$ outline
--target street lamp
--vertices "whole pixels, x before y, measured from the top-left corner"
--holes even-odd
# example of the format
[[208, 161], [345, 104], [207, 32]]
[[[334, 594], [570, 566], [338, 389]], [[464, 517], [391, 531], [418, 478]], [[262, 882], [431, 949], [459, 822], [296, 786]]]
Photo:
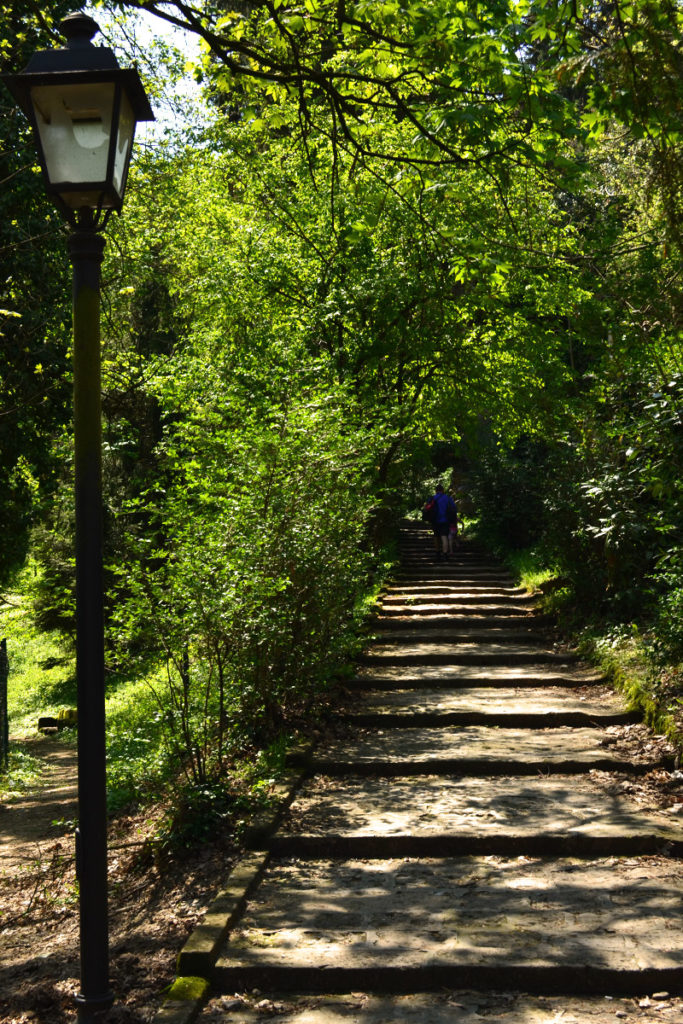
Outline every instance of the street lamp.
[[76, 863], [80, 897], [81, 989], [77, 999], [80, 1024], [96, 1022], [113, 1001], [108, 974], [106, 777], [103, 640], [100, 321], [100, 271], [105, 243], [101, 233], [112, 211], [121, 211], [137, 121], [155, 119], [136, 69], [121, 69], [112, 50], [90, 43], [99, 28], [95, 21], [80, 11], [67, 16], [59, 26], [68, 43], [65, 48], [36, 52], [23, 72], [1, 77], [32, 125], [48, 194], [71, 225], [69, 248], [73, 271], [75, 492], [76, 524], [76, 642], [78, 705], [78, 773], [79, 825], [76, 835]]

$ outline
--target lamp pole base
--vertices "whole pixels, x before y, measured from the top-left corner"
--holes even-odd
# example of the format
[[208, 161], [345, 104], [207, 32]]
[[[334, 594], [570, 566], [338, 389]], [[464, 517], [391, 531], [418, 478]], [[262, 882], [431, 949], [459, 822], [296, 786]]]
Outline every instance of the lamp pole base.
[[110, 990], [99, 996], [86, 997], [79, 993], [75, 998], [78, 1015], [78, 1024], [102, 1024], [104, 1018], [102, 1015], [107, 1012], [114, 1002], [114, 993]]

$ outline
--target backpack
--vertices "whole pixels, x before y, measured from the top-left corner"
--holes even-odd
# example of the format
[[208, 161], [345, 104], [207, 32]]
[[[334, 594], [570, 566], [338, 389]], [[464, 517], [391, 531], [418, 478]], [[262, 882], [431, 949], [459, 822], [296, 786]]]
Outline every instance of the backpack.
[[433, 523], [436, 513], [436, 505], [433, 499], [425, 503], [422, 512], [422, 521], [425, 522]]

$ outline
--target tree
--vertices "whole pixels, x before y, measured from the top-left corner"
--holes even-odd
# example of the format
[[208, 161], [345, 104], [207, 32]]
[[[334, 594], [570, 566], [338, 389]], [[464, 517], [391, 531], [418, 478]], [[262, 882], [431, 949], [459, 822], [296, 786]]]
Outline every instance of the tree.
[[[180, 1], [160, 4], [153, 0], [125, 0], [117, 6], [127, 10], [143, 10], [198, 35], [206, 46], [207, 60], [203, 70], [219, 103], [223, 94], [234, 115], [246, 121], [257, 111], [269, 110], [294, 97], [298, 108], [298, 128], [303, 138], [322, 134], [360, 159], [421, 167], [482, 167], [503, 182], [510, 164], [545, 165], [555, 152], [558, 132], [573, 133], [571, 109], [557, 92], [552, 74], [528, 61], [528, 3], [509, 0], [460, 2], [340, 2], [336, 0], [307, 0], [303, 3], [265, 2], [204, 3], [192, 9]], [[366, 129], [377, 121], [407, 124], [409, 135], [384, 139]]]
[[[38, 509], [53, 485], [56, 465], [51, 449], [53, 435], [62, 429], [69, 416], [70, 274], [64, 234], [59, 216], [47, 200], [36, 162], [35, 149], [28, 124], [5, 89], [0, 94], [0, 232], [0, 254], [4, 269], [0, 279], [0, 351], [4, 368], [0, 380], [0, 536], [0, 582], [6, 581], [8, 574], [22, 563], [26, 553], [29, 529]], [[0, 15], [6, 35], [0, 42], [0, 72], [15, 72], [24, 67], [35, 49], [48, 46], [55, 40], [54, 23], [71, 8], [64, 1], [52, 6], [49, 13], [30, 1], [0, 6]]]

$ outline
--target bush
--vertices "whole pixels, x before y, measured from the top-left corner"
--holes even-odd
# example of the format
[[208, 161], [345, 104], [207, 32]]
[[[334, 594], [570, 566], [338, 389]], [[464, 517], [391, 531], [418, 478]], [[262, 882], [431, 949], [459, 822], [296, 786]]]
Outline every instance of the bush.
[[480, 517], [482, 538], [500, 552], [533, 546], [570, 586], [573, 599], [587, 618], [604, 617], [614, 622], [657, 622], [659, 656], [680, 659], [681, 545], [683, 533], [683, 376], [673, 374], [664, 387], [634, 371], [607, 389], [591, 421], [576, 418], [580, 442], [570, 443], [567, 438], [541, 443], [524, 440], [510, 450], [498, 448], [486, 451], [472, 477], [472, 490]]

